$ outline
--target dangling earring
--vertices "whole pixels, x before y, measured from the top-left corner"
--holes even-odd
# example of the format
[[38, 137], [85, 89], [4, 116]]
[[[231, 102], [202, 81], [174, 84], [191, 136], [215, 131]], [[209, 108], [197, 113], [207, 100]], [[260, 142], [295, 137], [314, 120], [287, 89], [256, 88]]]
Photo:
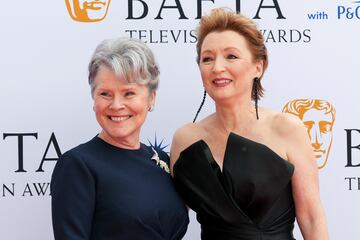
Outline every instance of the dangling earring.
[[260, 79], [257, 77], [255, 77], [253, 81], [252, 98], [253, 98], [255, 102], [255, 106], [256, 116], [257, 120], [259, 120], [258, 109], [258, 103], [259, 97], [258, 93], [259, 83]]
[[206, 91], [204, 88], [204, 92], [202, 101], [199, 108], [198, 108], [197, 112], [193, 121], [193, 124], [195, 122], [204, 104], [206, 97]]

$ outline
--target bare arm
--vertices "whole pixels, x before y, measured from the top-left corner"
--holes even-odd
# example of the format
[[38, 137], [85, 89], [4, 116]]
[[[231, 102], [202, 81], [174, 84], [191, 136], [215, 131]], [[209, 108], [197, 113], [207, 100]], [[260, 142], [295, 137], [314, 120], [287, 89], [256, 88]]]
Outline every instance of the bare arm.
[[295, 165], [295, 170], [292, 179], [292, 188], [295, 205], [296, 216], [301, 232], [305, 240], [325, 240], [329, 239], [326, 220], [324, 210], [321, 204], [320, 198], [318, 172], [312, 149], [307, 132], [302, 122], [295, 118], [287, 117], [287, 123], [285, 124], [290, 131], [287, 131], [286, 139], [288, 143], [287, 150], [287, 156], [290, 162]]

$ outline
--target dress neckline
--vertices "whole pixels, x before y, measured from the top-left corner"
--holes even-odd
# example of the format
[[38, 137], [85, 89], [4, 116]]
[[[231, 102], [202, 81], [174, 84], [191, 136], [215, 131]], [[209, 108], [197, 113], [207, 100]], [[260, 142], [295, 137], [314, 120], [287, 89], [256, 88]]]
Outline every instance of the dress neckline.
[[143, 150], [146, 145], [141, 142], [140, 143], [140, 147], [137, 149], [132, 149], [122, 148], [111, 144], [107, 142], [101, 138], [100, 139], [99, 135], [97, 135], [92, 139], [97, 142], [98, 142], [104, 146], [108, 148], [110, 148], [116, 151], [127, 152], [134, 152], [132, 153], [141, 152]]
[[[203, 169], [204, 173], [199, 181], [206, 185], [209, 181], [213, 184], [210, 188], [215, 188], [219, 187], [218, 193], [222, 195], [234, 208], [239, 213], [249, 222], [254, 224], [254, 220], [239, 206], [237, 204], [233, 197], [229, 192], [228, 184], [229, 184], [227, 179], [232, 179], [232, 174], [234, 174], [233, 162], [229, 159], [233, 159], [234, 149], [240, 161], [243, 155], [243, 157], [254, 154], [260, 158], [253, 158], [254, 162], [250, 163], [256, 168], [256, 163], [264, 167], [263, 163], [267, 162], [266, 168], [271, 165], [273, 170], [275, 166], [278, 170], [275, 179], [276, 181], [271, 184], [278, 184], [280, 180], [281, 187], [277, 191], [281, 191], [288, 183], [291, 179], [295, 168], [293, 164], [286, 160], [266, 145], [252, 140], [232, 132], [231, 131], [227, 139], [222, 169], [214, 159], [207, 143], [202, 139], [200, 139], [190, 145], [181, 152], [173, 167], [174, 178], [184, 175], [188, 176], [189, 174], [194, 173], [192, 169], [201, 166]], [[205, 176], [212, 178], [210, 179], [204, 180]], [[178, 175], [177, 169], [182, 169]], [[266, 159], [260, 156], [267, 155]], [[258, 152], [262, 152], [259, 156]], [[199, 161], [196, 163], [192, 161]]]
[[[235, 137], [240, 138], [246, 141], [247, 142], [261, 146], [268, 150], [268, 151], [274, 155], [279, 159], [283, 161], [287, 164], [290, 164], [293, 169], [294, 165], [292, 163], [285, 159], [265, 144], [255, 141], [240, 135], [233, 132], [230, 132], [228, 136], [226, 141], [225, 152], [224, 156], [222, 160], [222, 166], [219, 165], [216, 161], [207, 142], [203, 139], [200, 139], [191, 144], [183, 150], [180, 153], [179, 158], [182, 153], [187, 151], [195, 145], [200, 144], [201, 142], [202, 145], [208, 153], [209, 156], [211, 161], [210, 164], [216, 164], [222, 174], [224, 168], [225, 162], [227, 158], [227, 154], [231, 140]], [[177, 162], [177, 160], [174, 165], [175, 168], [175, 166]]]

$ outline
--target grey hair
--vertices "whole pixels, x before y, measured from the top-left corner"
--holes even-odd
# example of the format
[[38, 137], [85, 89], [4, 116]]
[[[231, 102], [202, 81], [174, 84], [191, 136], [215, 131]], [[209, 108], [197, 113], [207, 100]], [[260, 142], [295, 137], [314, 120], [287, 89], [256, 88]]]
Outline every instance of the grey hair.
[[101, 67], [106, 67], [113, 71], [118, 76], [122, 76], [130, 83], [134, 83], [148, 86], [150, 92], [154, 91], [158, 88], [159, 76], [160, 73], [159, 68], [155, 60], [154, 55], [149, 47], [139, 40], [128, 38], [117, 38], [115, 39], [107, 39], [103, 41], [98, 45], [93, 54], [88, 67], [89, 73], [88, 80], [91, 87], [91, 94], [93, 97], [95, 86], [95, 82], [94, 80], [98, 72]]

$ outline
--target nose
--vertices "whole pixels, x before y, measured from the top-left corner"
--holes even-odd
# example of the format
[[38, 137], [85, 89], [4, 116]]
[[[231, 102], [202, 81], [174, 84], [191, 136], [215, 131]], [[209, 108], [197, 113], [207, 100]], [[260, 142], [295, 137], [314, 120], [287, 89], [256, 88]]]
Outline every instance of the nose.
[[123, 99], [120, 97], [116, 97], [118, 96], [114, 97], [111, 103], [110, 104], [110, 109], [115, 110], [120, 110], [125, 108], [125, 105]]
[[215, 73], [220, 73], [225, 71], [225, 68], [223, 59], [222, 59], [219, 57], [215, 59], [212, 70]]

